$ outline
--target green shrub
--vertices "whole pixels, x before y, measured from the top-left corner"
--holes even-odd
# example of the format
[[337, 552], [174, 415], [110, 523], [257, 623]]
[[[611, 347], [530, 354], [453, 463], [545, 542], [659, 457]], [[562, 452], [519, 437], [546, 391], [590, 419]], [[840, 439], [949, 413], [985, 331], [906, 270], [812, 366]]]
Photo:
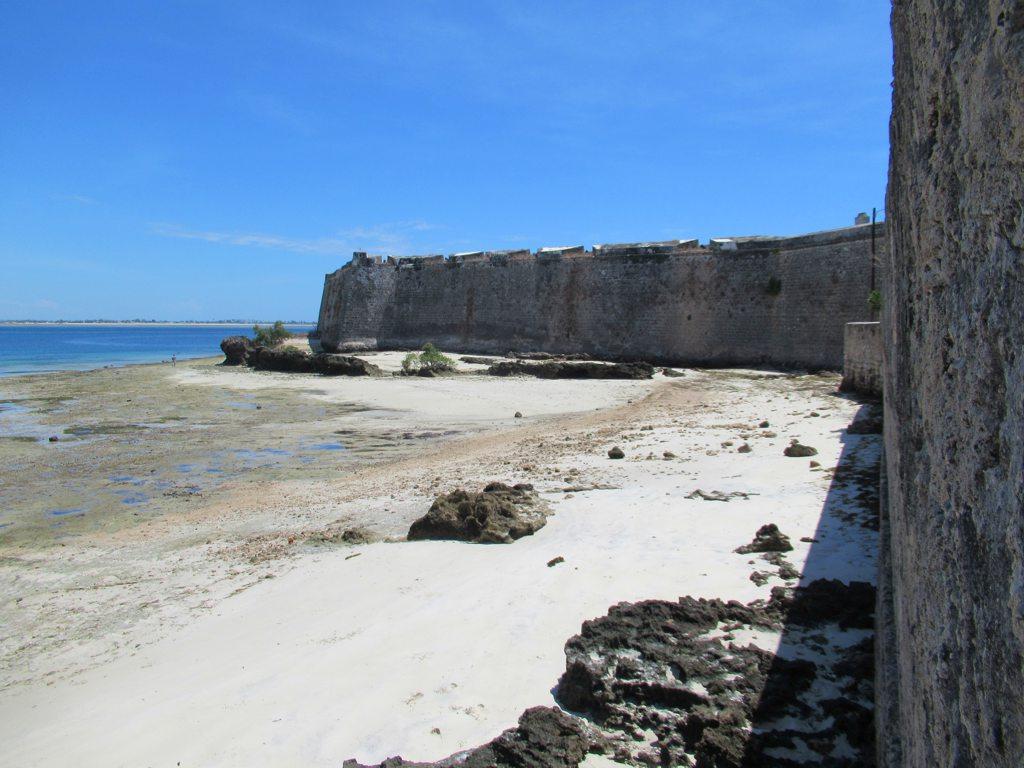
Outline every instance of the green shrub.
[[773, 296], [777, 295], [781, 292], [782, 284], [780, 279], [774, 276], [769, 278], [765, 288], [766, 293]]
[[405, 357], [402, 362], [402, 369], [407, 373], [412, 373], [418, 370], [420, 366], [420, 357], [418, 353], [410, 352]]
[[269, 347], [275, 346], [293, 335], [284, 327], [282, 321], [275, 321], [272, 326], [268, 326], [262, 327], [257, 324], [253, 326], [254, 339], [256, 344], [260, 346]]
[[448, 368], [454, 369], [455, 365], [455, 361], [451, 358], [443, 354], [431, 343], [426, 343], [420, 356], [421, 363], [436, 366], [444, 366]]
[[456, 366], [455, 361], [451, 358], [443, 354], [431, 343], [427, 343], [421, 353], [409, 352], [402, 361], [402, 368], [405, 373], [412, 374], [416, 373], [423, 369], [428, 369], [437, 373], [454, 371]]
[[880, 311], [882, 304], [882, 296], [879, 290], [875, 289], [870, 292], [867, 299], [867, 303], [870, 310], [874, 313]]

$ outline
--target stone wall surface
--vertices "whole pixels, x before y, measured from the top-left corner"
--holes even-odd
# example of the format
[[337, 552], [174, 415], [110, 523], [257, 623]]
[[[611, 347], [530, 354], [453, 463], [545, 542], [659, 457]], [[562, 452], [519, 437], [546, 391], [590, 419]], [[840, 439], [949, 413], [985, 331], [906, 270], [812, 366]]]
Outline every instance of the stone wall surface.
[[878, 715], [882, 766], [1020, 766], [1024, 760], [1024, 2], [1008, 0], [895, 0], [892, 18], [895, 60], [887, 223], [891, 237], [891, 261], [884, 310], [887, 501], [884, 505], [880, 617], [889, 617], [879, 634]]
[[846, 324], [844, 336], [844, 359], [841, 389], [873, 396], [882, 396], [882, 340], [880, 322], [855, 322]]
[[[569, 248], [456, 255], [448, 259], [438, 257], [383, 260], [362, 255], [326, 278], [319, 325], [323, 347], [336, 351], [358, 347], [417, 348], [427, 342], [457, 351], [503, 354], [511, 350], [586, 354], [605, 359], [639, 359], [670, 364], [760, 364], [837, 369], [842, 366], [844, 324], [869, 318], [867, 302], [873, 273], [871, 224], [790, 238], [732, 238], [729, 250], [701, 247], [694, 241]], [[887, 246], [882, 223], [875, 229], [878, 252]]]

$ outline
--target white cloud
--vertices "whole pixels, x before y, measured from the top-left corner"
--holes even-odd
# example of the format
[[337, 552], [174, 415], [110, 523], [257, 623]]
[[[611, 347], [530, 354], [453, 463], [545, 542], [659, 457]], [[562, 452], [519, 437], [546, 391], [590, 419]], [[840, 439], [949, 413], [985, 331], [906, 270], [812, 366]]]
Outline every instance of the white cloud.
[[94, 205], [98, 203], [98, 201], [90, 196], [74, 193], [69, 194], [55, 194], [50, 196], [54, 201], [71, 202], [83, 205]]
[[355, 250], [380, 251], [388, 253], [407, 253], [416, 249], [417, 234], [439, 228], [425, 221], [413, 220], [343, 230], [334, 235], [316, 238], [296, 238], [267, 233], [229, 232], [187, 229], [171, 224], [151, 224], [151, 232], [159, 236], [190, 240], [195, 240], [231, 246], [259, 248], [311, 255], [349, 256]]

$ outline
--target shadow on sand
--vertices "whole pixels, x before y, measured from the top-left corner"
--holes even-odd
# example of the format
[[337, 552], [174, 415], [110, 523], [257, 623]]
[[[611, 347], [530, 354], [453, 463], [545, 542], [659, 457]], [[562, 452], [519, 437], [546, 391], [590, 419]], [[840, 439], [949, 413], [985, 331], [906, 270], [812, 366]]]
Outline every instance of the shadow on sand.
[[[653, 600], [613, 605], [606, 615], [583, 623], [580, 633], [565, 643], [566, 669], [552, 693], [560, 707], [535, 707], [524, 712], [518, 724], [487, 744], [434, 763], [435, 768], [488, 768], [492, 766], [575, 768], [592, 752], [621, 764], [737, 768], [789, 768], [812, 765], [834, 768], [859, 768], [875, 764], [873, 699], [875, 572], [878, 532], [879, 467], [881, 458], [880, 407], [863, 402], [850, 426], [839, 435], [843, 448], [837, 467], [816, 470], [833, 474], [797, 588], [773, 587], [770, 600], [750, 603], [682, 597], [677, 601]], [[772, 525], [774, 547], [743, 550], [754, 568], [777, 567], [782, 578], [797, 576], [785, 556], [789, 542]], [[422, 765], [394, 758], [380, 764], [381, 768], [409, 768]], [[346, 761], [345, 768], [359, 768], [357, 761]]]
[[760, 697], [752, 713], [753, 728], [740, 765], [746, 766], [788, 766], [792, 765], [867, 766], [875, 765], [875, 738], [873, 704], [875, 580], [879, 518], [880, 465], [882, 453], [880, 404], [863, 401], [852, 422], [839, 436], [843, 446], [797, 588], [790, 597], [781, 586], [773, 589], [772, 601], [781, 603], [782, 628], [777, 654], [770, 660]]

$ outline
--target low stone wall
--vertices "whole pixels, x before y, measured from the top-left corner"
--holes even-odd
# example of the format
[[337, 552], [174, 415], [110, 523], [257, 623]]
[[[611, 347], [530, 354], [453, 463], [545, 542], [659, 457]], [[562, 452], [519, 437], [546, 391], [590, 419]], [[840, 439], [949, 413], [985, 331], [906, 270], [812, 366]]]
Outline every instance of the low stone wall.
[[841, 385], [842, 390], [874, 396], [882, 396], [882, 337], [879, 322], [855, 322], [846, 324], [844, 335], [844, 355], [843, 378]]
[[717, 239], [703, 247], [694, 240], [541, 249], [398, 258], [357, 253], [349, 264], [326, 277], [319, 321], [322, 345], [329, 350], [364, 348], [420, 348], [426, 342], [457, 351], [500, 354], [517, 351], [584, 354], [601, 359], [713, 366], [742, 365], [842, 369], [845, 323], [869, 319], [868, 298], [874, 278], [882, 284], [872, 257], [885, 248], [884, 225], [869, 224], [787, 238], [743, 237]]

